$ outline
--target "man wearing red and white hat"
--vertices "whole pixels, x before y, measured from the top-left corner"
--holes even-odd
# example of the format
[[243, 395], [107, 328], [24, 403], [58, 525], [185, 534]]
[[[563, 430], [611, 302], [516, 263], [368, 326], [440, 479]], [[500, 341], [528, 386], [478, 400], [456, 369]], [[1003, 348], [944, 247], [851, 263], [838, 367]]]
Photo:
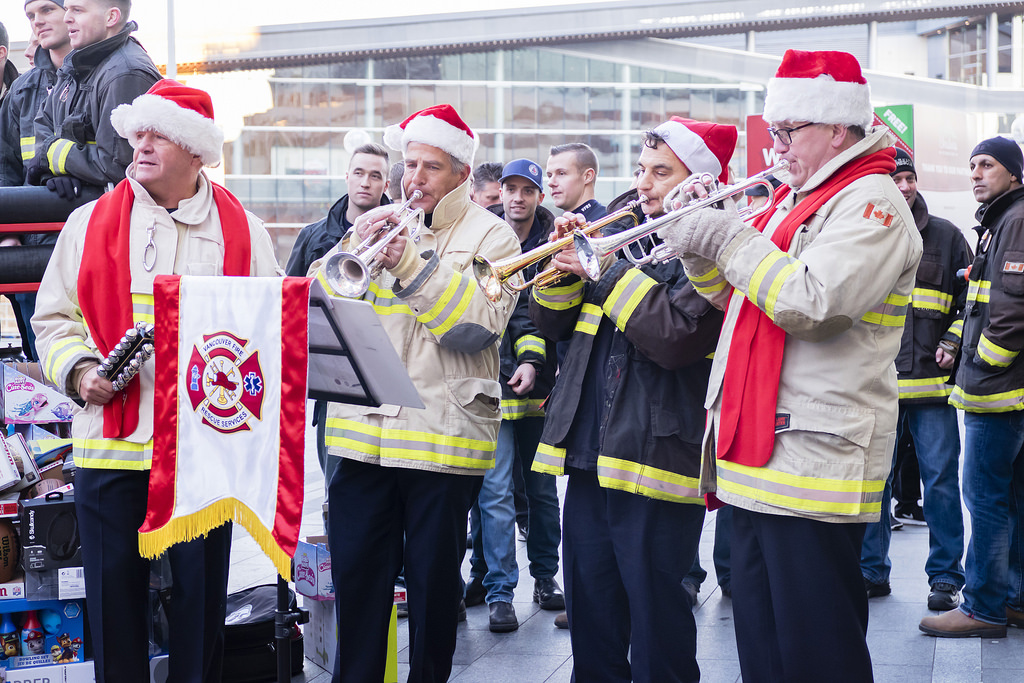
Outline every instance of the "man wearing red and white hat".
[[[404, 559], [410, 626], [410, 681], [447, 681], [456, 643], [457, 614], [462, 596], [460, 565], [465, 550], [467, 514], [481, 487], [484, 472], [494, 466], [496, 443], [501, 419], [498, 342], [517, 300], [506, 294], [493, 303], [482, 293], [472, 273], [473, 256], [480, 254], [493, 261], [519, 254], [519, 240], [507, 223], [469, 200], [470, 172], [478, 138], [449, 104], [426, 108], [385, 131], [384, 143], [403, 152], [406, 167], [401, 187], [406, 197], [422, 193], [411, 207], [424, 210], [426, 229], [417, 240], [406, 232], [392, 240], [379, 259], [385, 270], [372, 282], [362, 298], [374, 306], [427, 409], [391, 408], [369, 409], [329, 403], [325, 439], [329, 454], [342, 457], [329, 484], [329, 535], [339, 623], [335, 681], [383, 680], [394, 582]], [[374, 209], [358, 218], [353, 228], [359, 240], [398, 220], [395, 205]], [[351, 248], [349, 239], [324, 256]], [[310, 266], [313, 272], [322, 271], [318, 262]]]
[[764, 113], [778, 155], [790, 163], [773, 208], [750, 225], [740, 219], [731, 201], [725, 210], [710, 208], [689, 214], [662, 231], [667, 243], [683, 255], [688, 275], [708, 299], [727, 312], [712, 368], [701, 490], [734, 507], [732, 546], [732, 583], [738, 648], [743, 681], [871, 681], [872, 671], [866, 640], [868, 606], [859, 560], [866, 523], [878, 520], [884, 484], [891, 462], [897, 415], [896, 358], [922, 246], [909, 208], [889, 174], [895, 169], [893, 139], [884, 126], [870, 128], [873, 118], [869, 88], [853, 55], [840, 52], [788, 51], [768, 87]]
[[[213, 120], [213, 104], [206, 92], [163, 79], [131, 103], [118, 106], [111, 115], [114, 129], [131, 144], [134, 154], [125, 179], [103, 197], [72, 212], [60, 234], [39, 289], [33, 324], [45, 376], [70, 395], [86, 402], [72, 424], [76, 467], [75, 494], [97, 681], [149, 681], [149, 561], [139, 556], [139, 529], [145, 518], [153, 448], [154, 364], [146, 363], [135, 380], [120, 392], [97, 374], [97, 366], [130, 326], [153, 317], [153, 281], [159, 274], [275, 276], [280, 274], [268, 231], [227, 190], [209, 181], [202, 168], [220, 163], [223, 135]], [[199, 540], [173, 546], [168, 552], [174, 584], [167, 612], [170, 624], [170, 680], [220, 682], [231, 527], [226, 524]]]
[[[696, 556], [705, 509], [697, 489], [700, 460], [698, 445], [704, 421], [703, 402], [711, 364], [707, 358], [717, 339], [722, 317], [689, 283], [678, 260], [636, 268], [626, 259], [608, 258], [598, 282], [586, 282], [574, 249], [557, 253], [554, 264], [574, 276], [554, 286], [533, 288], [529, 312], [542, 336], [572, 340], [546, 408], [546, 419], [533, 470], [568, 477], [563, 519], [563, 575], [576, 681], [697, 681], [696, 625], [682, 581]], [[638, 165], [637, 189], [611, 203], [610, 212], [641, 194], [649, 198], [639, 207], [646, 216], [660, 215], [664, 196], [693, 172], [725, 178], [737, 138], [735, 127], [675, 118], [646, 133]], [[584, 220], [580, 214], [555, 220], [558, 236]]]

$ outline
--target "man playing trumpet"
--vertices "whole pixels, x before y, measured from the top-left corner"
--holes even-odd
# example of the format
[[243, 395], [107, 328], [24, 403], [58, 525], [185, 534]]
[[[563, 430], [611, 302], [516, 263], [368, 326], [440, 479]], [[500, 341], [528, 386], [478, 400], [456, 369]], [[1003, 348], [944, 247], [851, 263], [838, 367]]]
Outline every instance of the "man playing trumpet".
[[[698, 493], [699, 441], [704, 422], [703, 400], [711, 364], [707, 357], [715, 345], [723, 316], [695, 292], [677, 259], [637, 269], [624, 259], [606, 258], [599, 282], [586, 282], [576, 253], [571, 247], [552, 258], [557, 268], [573, 274], [566, 283], [534, 288], [529, 313], [544, 336], [572, 341], [547, 407], [547, 416], [534, 470], [569, 476], [563, 516], [563, 575], [576, 681], [698, 681], [696, 630], [690, 603], [681, 584], [695, 557], [704, 516], [704, 502]], [[648, 198], [640, 207], [649, 218], [661, 214], [664, 195], [692, 173], [709, 173], [725, 181], [738, 134], [734, 127], [674, 118], [646, 133], [638, 165], [637, 191]], [[556, 220], [556, 239], [584, 221], [582, 215]]]
[[884, 126], [874, 127], [869, 88], [852, 54], [788, 50], [768, 86], [764, 114], [777, 153], [791, 165], [778, 176], [788, 187], [753, 227], [741, 221], [730, 201], [725, 211], [709, 207], [686, 215], [661, 232], [667, 244], [684, 257], [687, 273], [699, 292], [728, 312], [715, 354], [707, 400], [709, 410], [703, 452], [701, 490], [734, 507], [731, 551], [735, 625], [743, 681], [872, 681], [872, 668], [866, 641], [868, 605], [859, 561], [866, 522], [878, 521], [884, 484], [891, 463], [897, 416], [897, 379], [894, 365], [922, 247], [910, 210], [889, 174], [895, 169], [892, 137]]
[[[422, 195], [411, 202], [411, 210], [422, 210], [429, 229], [419, 242], [409, 237], [409, 227], [393, 238], [377, 258], [385, 270], [373, 280], [362, 298], [374, 306], [427, 409], [389, 407], [363, 408], [332, 403], [327, 408], [326, 443], [329, 454], [342, 457], [329, 484], [329, 535], [339, 623], [335, 681], [371, 681], [384, 679], [394, 581], [404, 561], [410, 621], [410, 680], [442, 683], [449, 678], [456, 640], [457, 613], [463, 590], [459, 570], [466, 546], [466, 516], [480, 489], [484, 471], [494, 466], [496, 443], [501, 419], [498, 342], [516, 303], [516, 295], [505, 295], [492, 303], [480, 290], [472, 274], [472, 257], [478, 253], [495, 260], [519, 253], [519, 240], [506, 223], [469, 199], [470, 171], [478, 138], [450, 105], [435, 105], [385, 130], [384, 143], [404, 153], [403, 195]], [[401, 221], [394, 207], [380, 207], [357, 218], [354, 228], [356, 243]]]

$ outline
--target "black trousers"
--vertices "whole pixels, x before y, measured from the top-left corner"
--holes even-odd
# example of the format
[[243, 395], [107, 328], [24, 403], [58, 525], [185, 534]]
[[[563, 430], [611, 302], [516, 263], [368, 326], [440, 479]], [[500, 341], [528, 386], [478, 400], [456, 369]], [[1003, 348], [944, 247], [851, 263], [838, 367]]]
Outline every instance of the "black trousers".
[[388, 632], [395, 579], [403, 563], [403, 537], [405, 541], [405, 580], [408, 591], [410, 683], [443, 683], [449, 679], [456, 642], [457, 614], [463, 591], [460, 568], [465, 551], [467, 514], [480, 489], [482, 478], [368, 464], [345, 458], [336, 468], [329, 486], [329, 535], [338, 619], [338, 653], [333, 680], [354, 683], [367, 683], [384, 680]]
[[563, 573], [576, 683], [613, 682], [659, 683], [696, 682], [700, 677], [696, 656], [696, 627], [690, 604], [681, 583], [696, 556], [705, 510], [703, 506], [663, 501], [600, 487], [596, 473], [570, 469], [563, 516]]
[[866, 524], [860, 523], [845, 524], [824, 522], [795, 517], [759, 513], [734, 508], [731, 549], [734, 622], [743, 683], [845, 683], [868, 683], [873, 680], [871, 661], [865, 638], [868, 624], [868, 604], [860, 567], [860, 553]]
[[[138, 530], [145, 518], [148, 490], [149, 472], [79, 468], [75, 478], [75, 502], [82, 545], [89, 625], [94, 649], [96, 683], [135, 683], [149, 680], [149, 624], [152, 617], [149, 607], [150, 562], [139, 555]], [[226, 600], [232, 524], [228, 523], [210, 532], [205, 538], [172, 546], [167, 552], [173, 584], [167, 610], [169, 629], [169, 680], [193, 683], [216, 683], [221, 680]]]

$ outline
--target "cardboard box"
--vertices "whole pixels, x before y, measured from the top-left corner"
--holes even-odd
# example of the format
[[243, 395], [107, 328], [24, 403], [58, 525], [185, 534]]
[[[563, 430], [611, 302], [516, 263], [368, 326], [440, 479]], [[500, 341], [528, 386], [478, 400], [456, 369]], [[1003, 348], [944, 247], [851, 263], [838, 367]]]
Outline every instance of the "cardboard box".
[[80, 540], [73, 496], [50, 492], [46, 497], [19, 501], [20, 536], [22, 545], [22, 565], [28, 573], [67, 567], [78, 567], [82, 566]]
[[295, 578], [295, 591], [304, 596], [317, 600], [334, 600], [334, 590], [331, 571], [331, 560], [326, 536], [311, 536], [299, 541], [293, 561], [294, 565], [293, 573]]
[[71, 422], [78, 408], [69, 398], [55, 388], [43, 381], [38, 363], [3, 364], [3, 380], [0, 386], [0, 401], [3, 411], [3, 421], [7, 424], [42, 424], [58, 422]]
[[84, 623], [83, 604], [82, 600], [34, 602], [12, 600], [0, 603], [0, 613], [14, 613], [13, 618], [16, 625], [20, 626], [26, 612], [34, 609], [42, 626], [44, 636], [39, 654], [23, 655], [8, 658], [4, 663], [9, 675], [11, 669], [59, 664], [66, 664], [83, 661], [85, 657], [84, 646]]
[[27, 601], [38, 601], [63, 600], [85, 598], [85, 592], [84, 571], [82, 567], [67, 567], [36, 571], [24, 571], [24, 596]]
[[0, 668], [0, 682], [13, 683], [95, 683], [95, 671], [93, 661], [69, 664], [27, 668], [28, 669], [15, 669], [5, 672]]
[[23, 436], [19, 432], [5, 438], [5, 443], [14, 458], [21, 480], [13, 486], [12, 490], [20, 491], [34, 485], [40, 481], [40, 473], [36, 462]]
[[[335, 604], [333, 600], [316, 600], [303, 595], [302, 608], [309, 611], [310, 621], [302, 627], [305, 645], [305, 657], [329, 672], [333, 672], [336, 658], [337, 634], [337, 622], [335, 612]], [[397, 609], [393, 607], [391, 615], [388, 640], [386, 669], [383, 683], [398, 683], [397, 658]]]

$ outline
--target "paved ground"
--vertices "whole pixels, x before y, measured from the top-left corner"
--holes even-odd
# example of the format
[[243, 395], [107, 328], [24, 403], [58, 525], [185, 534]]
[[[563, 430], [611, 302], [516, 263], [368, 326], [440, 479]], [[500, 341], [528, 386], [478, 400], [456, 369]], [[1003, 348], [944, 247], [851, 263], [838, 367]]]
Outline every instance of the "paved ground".
[[[929, 638], [916, 630], [920, 618], [928, 614], [925, 604], [928, 588], [923, 568], [928, 548], [927, 528], [906, 526], [892, 535], [892, 595], [871, 600], [868, 638], [877, 682], [901, 683], [1019, 683], [1024, 680], [1024, 630], [1010, 628], [1007, 639], [995, 640]], [[553, 613], [540, 611], [532, 601], [532, 580], [528, 575], [525, 543], [518, 544], [521, 579], [513, 601], [522, 626], [512, 634], [490, 634], [486, 605], [468, 609], [468, 622], [459, 626], [459, 637], [451, 680], [460, 683], [567, 683], [570, 679], [572, 660], [568, 632], [553, 627]], [[733, 630], [731, 603], [716, 586], [711, 558], [715, 514], [708, 514], [700, 550], [702, 563], [709, 573], [695, 611], [698, 628], [698, 652], [703, 681], [710, 683], [737, 683], [740, 679]], [[274, 580], [274, 569], [249, 536], [237, 524], [232, 551], [230, 591]], [[306, 498], [303, 520], [303, 535], [322, 533], [323, 480], [314, 456], [307, 455]], [[331, 676], [307, 659], [304, 671], [292, 683], [329, 683]], [[399, 680], [404, 682], [408, 674], [407, 627], [399, 621]], [[468, 563], [464, 565], [464, 575], [468, 577]]]

